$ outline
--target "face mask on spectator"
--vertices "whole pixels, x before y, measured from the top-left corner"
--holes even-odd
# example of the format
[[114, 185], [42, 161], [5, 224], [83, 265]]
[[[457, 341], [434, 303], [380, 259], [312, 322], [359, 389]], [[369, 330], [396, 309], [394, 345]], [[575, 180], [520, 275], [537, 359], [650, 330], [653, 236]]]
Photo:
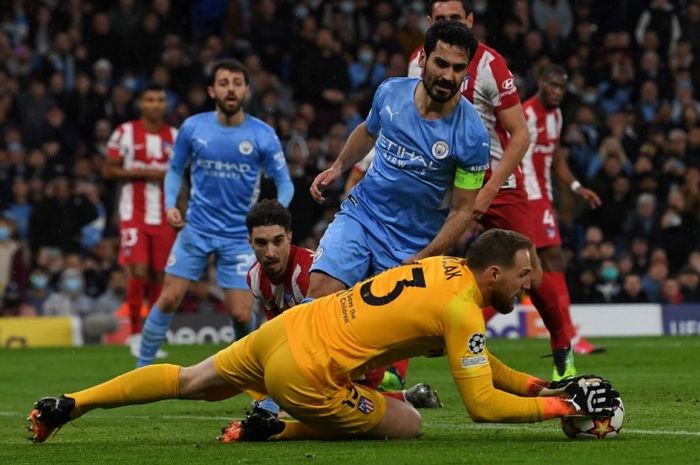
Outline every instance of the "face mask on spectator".
[[301, 5], [296, 8], [294, 13], [297, 18], [301, 20], [306, 19], [304, 18], [308, 17], [309, 12], [307, 8], [305, 6]]
[[35, 289], [43, 290], [47, 288], [49, 280], [48, 276], [41, 274], [34, 274], [30, 277], [30, 281]]
[[74, 277], [68, 277], [64, 282], [64, 286], [67, 291], [72, 293], [80, 291], [82, 287], [82, 282], [80, 278]]
[[10, 229], [6, 226], [0, 226], [0, 241], [6, 241], [10, 239]]
[[374, 58], [374, 53], [370, 50], [364, 50], [359, 52], [358, 57], [359, 61], [365, 64], [370, 64], [373, 62]]
[[344, 1], [340, 3], [340, 9], [343, 13], [350, 14], [354, 12], [355, 7], [354, 2], [350, 1]]
[[613, 267], [605, 267], [601, 272], [601, 277], [606, 281], [611, 282], [617, 280], [619, 273], [617, 269]]

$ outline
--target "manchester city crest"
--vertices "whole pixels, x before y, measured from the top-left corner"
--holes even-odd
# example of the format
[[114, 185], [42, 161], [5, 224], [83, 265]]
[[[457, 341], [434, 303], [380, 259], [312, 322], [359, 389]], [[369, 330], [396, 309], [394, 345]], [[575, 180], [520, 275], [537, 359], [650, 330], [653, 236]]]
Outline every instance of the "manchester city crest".
[[433, 144], [432, 149], [432, 154], [435, 158], [439, 159], [443, 159], [449, 155], [449, 146], [446, 141], [439, 140]]
[[249, 140], [245, 140], [239, 143], [239, 150], [242, 155], [249, 155], [252, 153], [253, 149], [253, 145]]

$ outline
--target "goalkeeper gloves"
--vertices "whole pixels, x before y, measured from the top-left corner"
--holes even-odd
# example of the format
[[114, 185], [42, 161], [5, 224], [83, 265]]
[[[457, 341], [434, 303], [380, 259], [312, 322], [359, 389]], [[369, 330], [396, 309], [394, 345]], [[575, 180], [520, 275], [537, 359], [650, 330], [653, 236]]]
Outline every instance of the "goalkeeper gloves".
[[566, 395], [565, 400], [573, 406], [577, 415], [588, 415], [598, 417], [611, 417], [613, 413], [614, 399], [620, 396], [612, 387], [608, 381], [597, 378], [592, 378], [579, 377], [563, 381], [570, 381], [563, 388]]

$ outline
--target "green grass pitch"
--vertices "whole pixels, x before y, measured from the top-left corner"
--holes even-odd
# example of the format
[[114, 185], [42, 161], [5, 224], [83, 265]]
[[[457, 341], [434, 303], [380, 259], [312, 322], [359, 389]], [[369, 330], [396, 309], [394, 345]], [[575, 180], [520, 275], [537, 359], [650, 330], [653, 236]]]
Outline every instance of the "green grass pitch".
[[[520, 425], [479, 425], [468, 419], [448, 371], [445, 359], [415, 359], [409, 369], [409, 384], [425, 380], [438, 389], [447, 408], [423, 411], [423, 435], [416, 440], [321, 442], [304, 441], [283, 443], [219, 444], [213, 439], [229, 419], [241, 416], [249, 400], [244, 396], [222, 402], [171, 401], [112, 410], [97, 410], [66, 426], [45, 444], [33, 444], [27, 440], [25, 419], [34, 401], [42, 396], [77, 390], [102, 381], [131, 368], [134, 363], [126, 347], [96, 347], [73, 349], [0, 350], [0, 464], [213, 464], [252, 464], [285, 463], [364, 465], [377, 463], [387, 465], [473, 463], [562, 464], [579, 463], [608, 464], [629, 463], [698, 464], [700, 460], [700, 337], [679, 337], [675, 338], [612, 338], [594, 340], [608, 348], [608, 353], [576, 358], [579, 372], [592, 372], [609, 378], [620, 392], [626, 407], [625, 429], [619, 438], [600, 441], [566, 439], [557, 421]], [[538, 357], [549, 350], [546, 340], [490, 340], [489, 347], [505, 362], [516, 368], [544, 377], [551, 373], [550, 360]], [[217, 350], [215, 346], [170, 346], [168, 363], [188, 364], [198, 361]]]

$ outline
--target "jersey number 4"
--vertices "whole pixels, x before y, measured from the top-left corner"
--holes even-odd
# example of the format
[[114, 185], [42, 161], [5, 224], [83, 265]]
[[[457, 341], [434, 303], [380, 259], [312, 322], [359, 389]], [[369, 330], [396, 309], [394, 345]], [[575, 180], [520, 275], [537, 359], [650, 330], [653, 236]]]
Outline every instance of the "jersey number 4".
[[369, 305], [376, 306], [380, 306], [388, 304], [397, 298], [403, 291], [407, 287], [412, 287], [425, 288], [426, 285], [424, 273], [422, 268], [412, 268], [412, 279], [410, 280], [405, 279], [397, 281], [393, 289], [388, 294], [381, 296], [377, 296], [372, 293], [371, 287], [374, 279], [368, 281], [363, 284], [360, 289], [360, 294], [363, 301]]

